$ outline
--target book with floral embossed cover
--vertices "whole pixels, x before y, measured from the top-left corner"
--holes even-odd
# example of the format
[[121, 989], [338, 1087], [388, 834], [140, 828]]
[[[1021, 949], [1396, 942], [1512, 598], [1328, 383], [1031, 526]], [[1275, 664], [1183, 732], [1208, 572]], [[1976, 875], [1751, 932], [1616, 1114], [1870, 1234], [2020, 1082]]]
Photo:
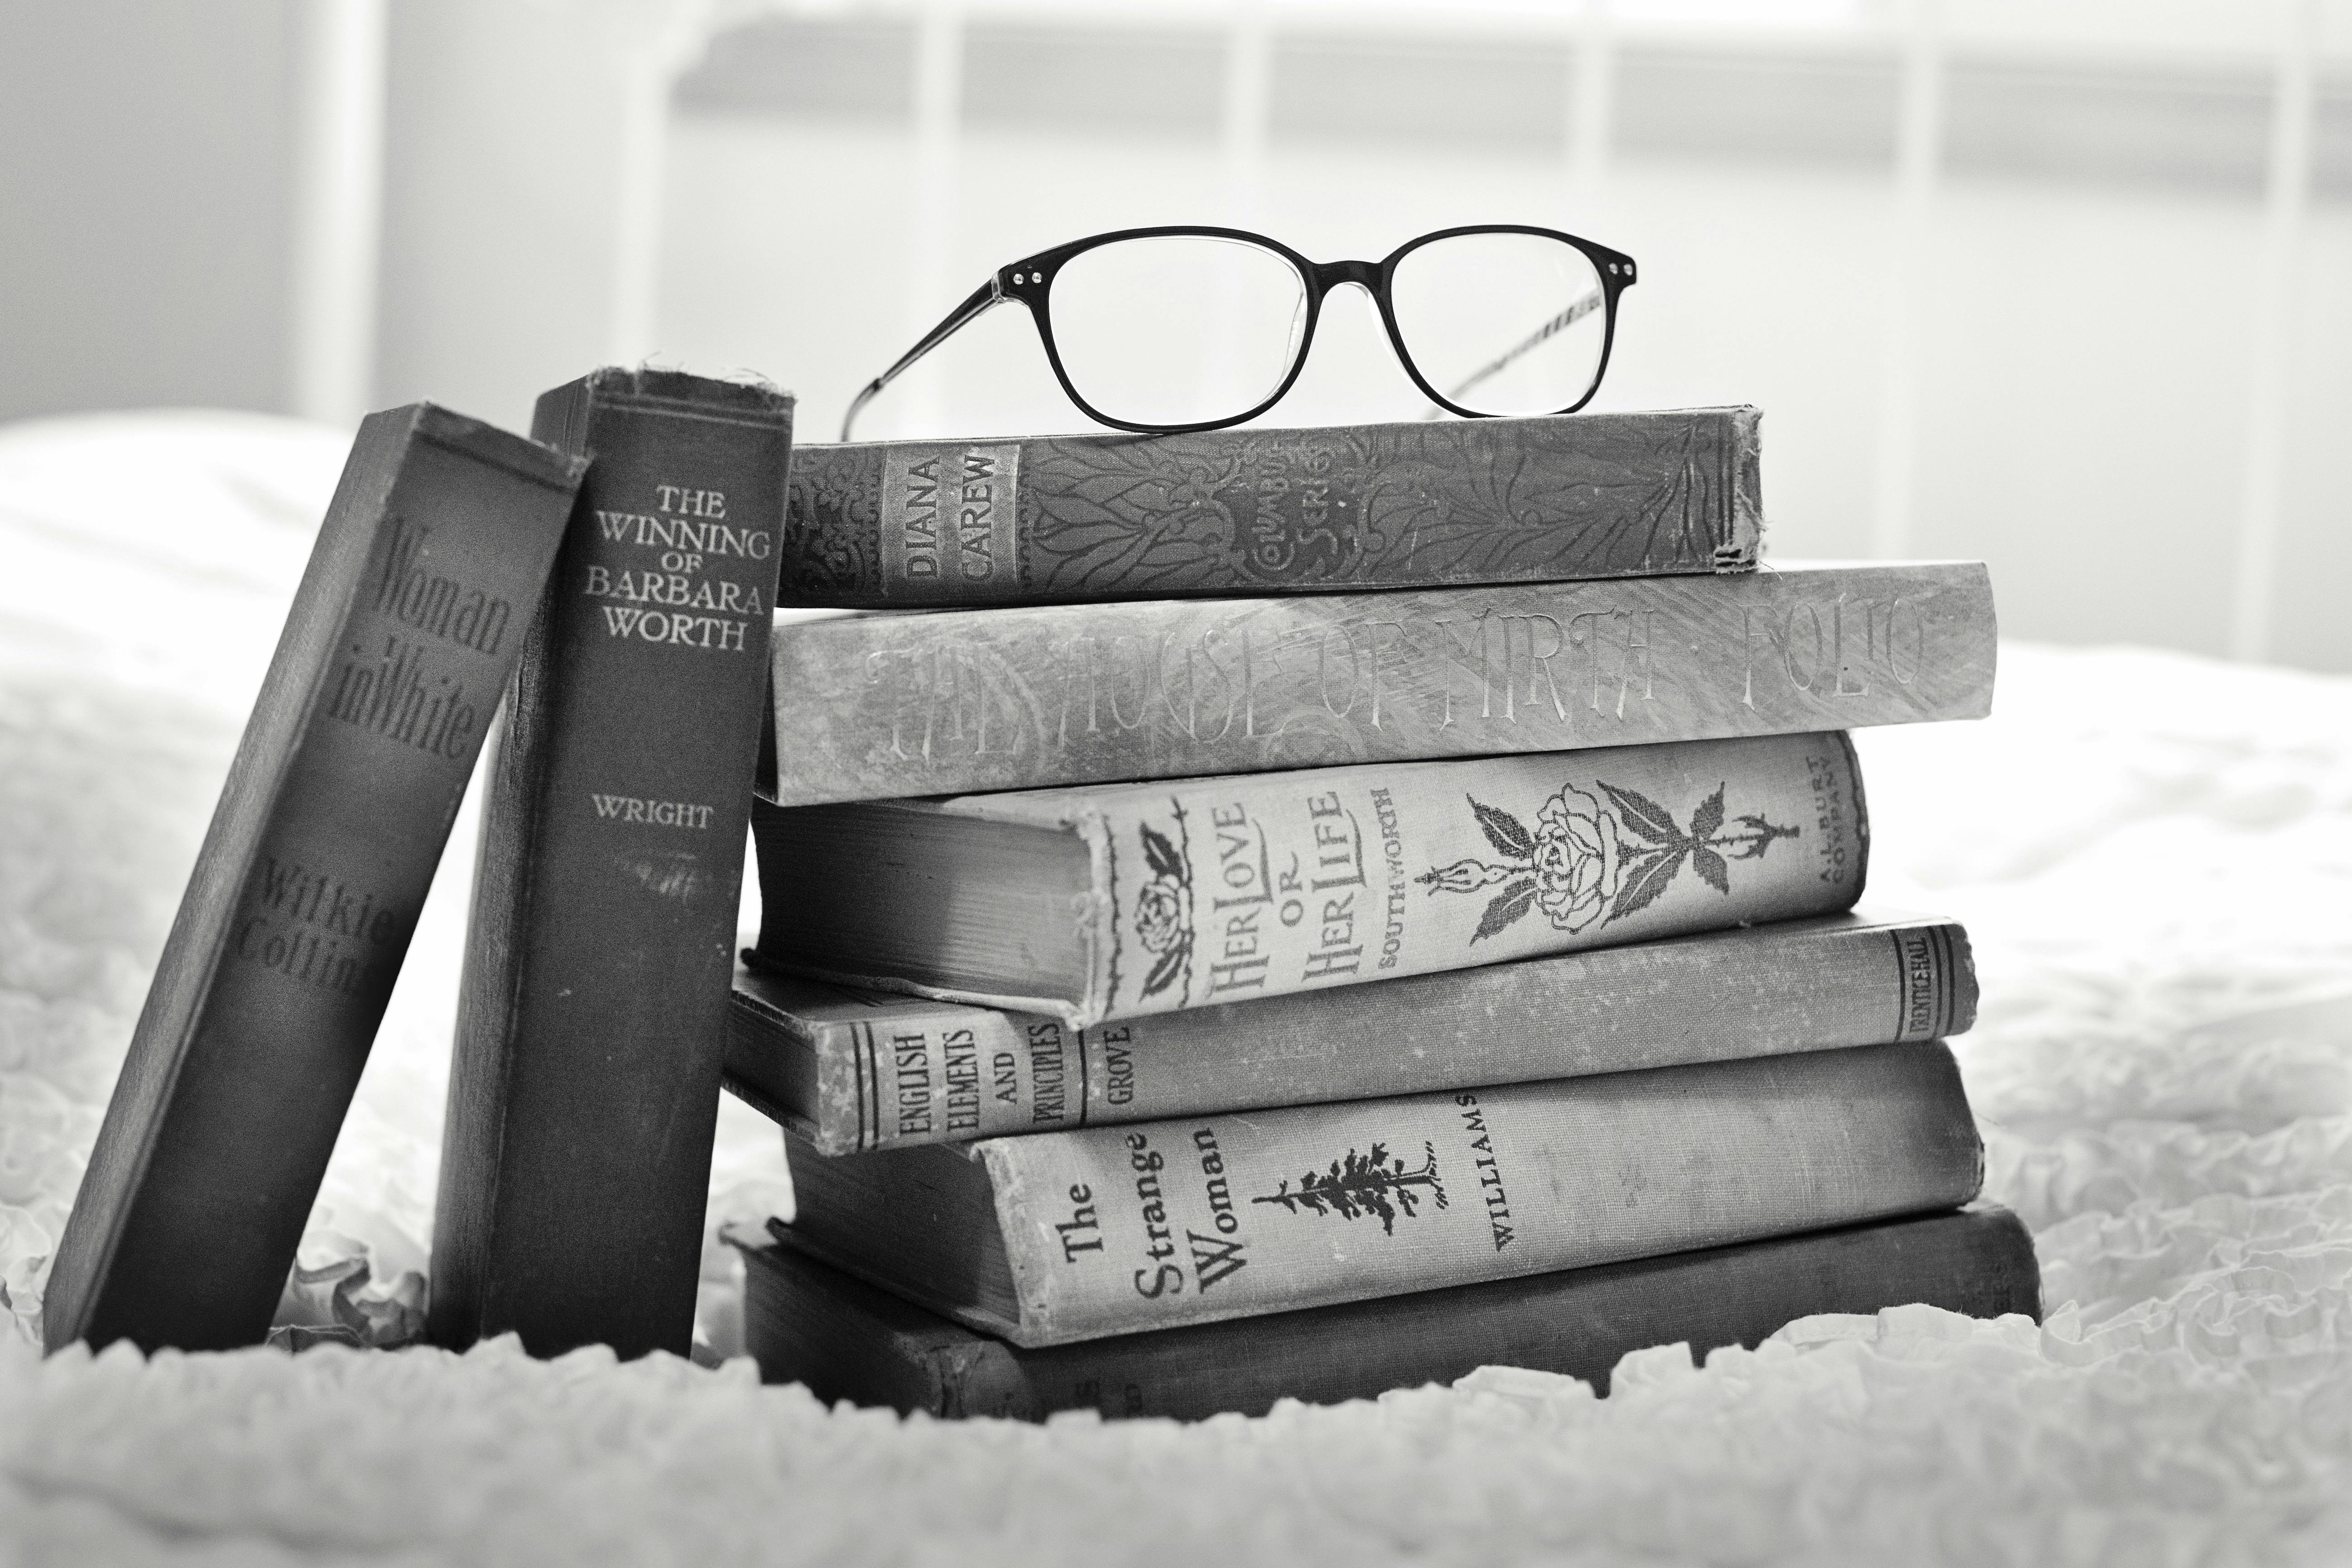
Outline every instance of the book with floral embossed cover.
[[1748, 571], [1756, 565], [1761, 527], [1756, 409], [1727, 408], [1140, 436], [1106, 432], [1000, 440], [804, 446], [795, 453], [778, 603], [854, 607], [945, 606], [1266, 593], [1286, 594]]
[[1069, 1026], [1847, 910], [1864, 889], [1868, 835], [1858, 763], [1846, 735], [1826, 732], [1615, 749], [799, 808], [754, 807], [764, 918], [757, 951], [762, 963], [817, 978], [1061, 1017]]
[[1559, 751], [1979, 718], [1990, 711], [1997, 658], [1995, 605], [1986, 566], [1968, 562], [1775, 563], [1769, 570], [1721, 574], [922, 613], [794, 612], [779, 619], [772, 645], [772, 739], [760, 790], [785, 805], [1426, 759]]

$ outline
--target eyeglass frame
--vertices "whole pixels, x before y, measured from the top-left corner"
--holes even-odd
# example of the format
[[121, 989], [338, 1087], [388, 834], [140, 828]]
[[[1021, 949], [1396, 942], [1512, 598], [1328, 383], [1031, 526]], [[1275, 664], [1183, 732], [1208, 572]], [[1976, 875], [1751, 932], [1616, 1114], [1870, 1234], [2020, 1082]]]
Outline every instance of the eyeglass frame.
[[[1610, 361], [1619, 294], [1635, 281], [1635, 266], [1630, 256], [1562, 231], [1525, 225], [1470, 225], [1437, 230], [1410, 239], [1380, 261], [1345, 260], [1317, 264], [1281, 242], [1254, 232], [1219, 226], [1178, 225], [1108, 231], [1061, 244], [1002, 268], [854, 399], [845, 415], [840, 440], [847, 443], [856, 415], [893, 380], [961, 328], [998, 304], [1014, 300], [1027, 307], [1052, 368], [1066, 395], [1087, 416], [1113, 428], [1149, 436], [1223, 429], [1263, 415], [1283, 398], [1295, 384], [1307, 360], [1324, 298], [1335, 288], [1354, 283], [1372, 297], [1397, 360], [1419, 390], [1438, 406], [1464, 417], [1497, 416], [1460, 405], [1436, 392], [1413, 361], [1396, 321], [1391, 288], [1395, 268], [1412, 252], [1436, 241], [1476, 234], [1521, 234], [1563, 242], [1580, 252], [1593, 267], [1602, 288], [1603, 341], [1592, 381], [1579, 400], [1550, 414], [1574, 414], [1596, 395]], [[1233, 416], [1177, 424], [1142, 424], [1113, 417], [1094, 407], [1076, 388], [1063, 364], [1052, 329], [1049, 300], [1054, 279], [1064, 264], [1087, 251], [1132, 238], [1208, 237], [1251, 244], [1278, 255], [1291, 265], [1306, 288], [1305, 320], [1292, 363], [1279, 385], [1257, 405]]]

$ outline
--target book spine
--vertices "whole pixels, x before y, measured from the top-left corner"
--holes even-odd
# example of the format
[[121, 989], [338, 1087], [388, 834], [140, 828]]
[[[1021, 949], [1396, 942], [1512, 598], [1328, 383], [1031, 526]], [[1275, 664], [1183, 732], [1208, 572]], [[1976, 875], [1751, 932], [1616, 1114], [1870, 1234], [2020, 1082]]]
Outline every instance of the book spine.
[[[972, 797], [948, 803], [948, 813], [1063, 815], [1091, 849], [1093, 888], [1077, 920], [1088, 969], [1077, 1001], [1038, 998], [1028, 1010], [1058, 1011], [1074, 1026], [1848, 910], [1864, 888], [1868, 826], [1852, 742], [1841, 732], [1452, 762], [1334, 768], [1030, 796]], [[761, 868], [781, 896], [765, 910], [759, 952], [780, 967], [810, 967], [826, 932], [872, 924], [856, 852], [816, 832], [822, 815], [774, 810], [761, 814]], [[1024, 999], [912, 984], [893, 974], [826, 973], [821, 977], [1018, 1009]]]
[[517, 437], [423, 405], [370, 416], [362, 426], [236, 754], [163, 954], [54, 1266], [43, 1307], [51, 1348], [80, 1340], [209, 1350], [259, 1342], [266, 1336], [314, 1198], [466, 785], [555, 551], [581, 466]]
[[1017, 1344], [1050, 1344], [1692, 1250], [1960, 1205], [1976, 1195], [1982, 1150], [1948, 1047], [1931, 1041], [1739, 1060], [1593, 1078], [984, 1142], [974, 1147], [986, 1167], [1019, 1300], [1020, 1321], [997, 1326]]
[[798, 1017], [761, 1001], [765, 976], [739, 975], [729, 1050], [730, 1080], [789, 1118], [821, 1153], [844, 1154], [883, 1148], [1648, 1068], [1698, 1061], [1937, 1037], [1964, 1032], [1972, 1021], [1977, 990], [1965, 931], [1954, 922], [1925, 921], [1887, 925], [1838, 920], [1784, 923], [1241, 1004], [1226, 1004], [1073, 1030], [1051, 1016], [906, 998], [879, 999], [853, 1016]]
[[446, 1346], [513, 1331], [535, 1354], [603, 1342], [623, 1356], [689, 1349], [724, 1021], [790, 441], [791, 400], [780, 393], [670, 373], [606, 370], [542, 398], [534, 427], [566, 448], [594, 455], [524, 658], [486, 800], [440, 1169], [429, 1332]]
[[1613, 1366], [1630, 1351], [1681, 1342], [1697, 1359], [1724, 1345], [1755, 1346], [1796, 1319], [1922, 1303], [1979, 1318], [2040, 1314], [2039, 1274], [2030, 1236], [2014, 1214], [1989, 1206], [1748, 1245], [1259, 1318], [1027, 1351], [961, 1329], [779, 1245], [749, 1253], [746, 1278], [747, 1345], [769, 1382], [804, 1382], [818, 1397], [934, 1415], [1040, 1420], [1057, 1411], [1092, 1409], [1108, 1417], [1206, 1418], [1223, 1413], [1261, 1415], [1284, 1397], [1324, 1405], [1462, 1378], [1486, 1365], [1521, 1367], [1580, 1378], [1606, 1394]]
[[794, 462], [781, 591], [787, 605], [884, 607], [970, 605], [1712, 573], [1753, 567], [1760, 532], [1757, 410], [1745, 407], [1549, 418], [1409, 423], [1303, 430], [1229, 430], [1142, 439], [1105, 434], [1011, 440], [805, 447]]
[[1993, 600], [1981, 563], [1802, 568], [1725, 575], [1217, 601], [1165, 602], [814, 620], [779, 628], [774, 646], [774, 733], [791, 739], [793, 760], [767, 786], [782, 805], [1384, 761], [1538, 752], [1979, 717], [1989, 712], [1995, 660]]
[[1099, 847], [1095, 867], [1102, 923], [1084, 1022], [1155, 1013], [1847, 910], [1862, 894], [1868, 838], [1861, 778], [1851, 742], [1841, 732], [1449, 763], [1344, 768], [1108, 792], [1084, 827]]

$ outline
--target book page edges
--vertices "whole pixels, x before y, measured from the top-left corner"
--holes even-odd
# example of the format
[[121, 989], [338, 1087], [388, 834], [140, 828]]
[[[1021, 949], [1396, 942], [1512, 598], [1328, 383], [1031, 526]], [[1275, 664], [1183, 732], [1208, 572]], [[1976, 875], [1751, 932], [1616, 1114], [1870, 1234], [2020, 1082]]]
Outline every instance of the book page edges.
[[992, 1218], [1003, 1242], [1017, 1300], [1017, 1321], [993, 1331], [1021, 1345], [1053, 1342], [1055, 1315], [1051, 1270], [1043, 1217], [1055, 1212], [1064, 1194], [1037, 1193], [1036, 1219], [1024, 1219], [1031, 1211], [1032, 1173], [1028, 1170], [1030, 1153], [1050, 1153], [1047, 1148], [1025, 1149], [1022, 1141], [990, 1139], [969, 1146], [967, 1155], [986, 1171], [993, 1205]]
[[962, 1326], [1024, 1348], [1042, 1348], [1042, 1343], [1063, 1342], [1038, 1342], [1021, 1324], [976, 1306], [950, 1303], [933, 1297], [918, 1296], [895, 1284], [852, 1256], [828, 1244], [795, 1225], [791, 1245], [819, 1261], [859, 1281]]
[[1030, 1013], [1056, 1018], [1073, 1029], [1090, 1027], [1102, 1020], [1085, 1012], [1087, 1003], [1064, 997], [1034, 997], [995, 994], [930, 985], [893, 976], [863, 974], [811, 965], [795, 965], [794, 973], [834, 984], [1010, 1012]]
[[1740, 405], [1729, 410], [1733, 438], [1729, 473], [1727, 477], [1732, 498], [1730, 510], [1731, 535], [1717, 550], [1715, 563], [1717, 573], [1751, 572], [1759, 568], [1766, 523], [1760, 502], [1760, 409]]
[[845, 976], [815, 968], [800, 971], [845, 984], [1010, 1011], [1039, 1013], [1057, 1017], [1071, 1028], [1087, 1028], [1104, 1021], [1115, 998], [1118, 916], [1110, 848], [1112, 827], [1104, 809], [1104, 785], [1076, 785], [1037, 790], [961, 795], [940, 800], [911, 800], [877, 803], [897, 809], [936, 813], [1075, 835], [1087, 850], [1088, 886], [1074, 897], [1069, 913], [1081, 954], [1081, 994], [1078, 999], [1030, 997], [929, 986], [887, 977]]

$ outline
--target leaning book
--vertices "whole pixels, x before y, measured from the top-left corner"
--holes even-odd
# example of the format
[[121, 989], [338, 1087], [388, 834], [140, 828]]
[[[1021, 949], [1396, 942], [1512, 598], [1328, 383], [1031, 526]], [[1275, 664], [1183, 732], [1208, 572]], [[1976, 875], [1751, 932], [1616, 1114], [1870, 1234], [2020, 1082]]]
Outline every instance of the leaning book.
[[435, 1211], [430, 1335], [453, 1349], [510, 1331], [539, 1355], [605, 1343], [624, 1357], [690, 1348], [726, 1005], [792, 435], [793, 398], [772, 388], [667, 371], [606, 367], [541, 397], [533, 431], [564, 450], [595, 455], [518, 672], [506, 726], [488, 769]]
[[48, 1345], [129, 1339], [143, 1348], [224, 1349], [262, 1342], [476, 759], [554, 557], [586, 461], [423, 403], [371, 416], [361, 426], [173, 922], [52, 1270], [43, 1312]]

